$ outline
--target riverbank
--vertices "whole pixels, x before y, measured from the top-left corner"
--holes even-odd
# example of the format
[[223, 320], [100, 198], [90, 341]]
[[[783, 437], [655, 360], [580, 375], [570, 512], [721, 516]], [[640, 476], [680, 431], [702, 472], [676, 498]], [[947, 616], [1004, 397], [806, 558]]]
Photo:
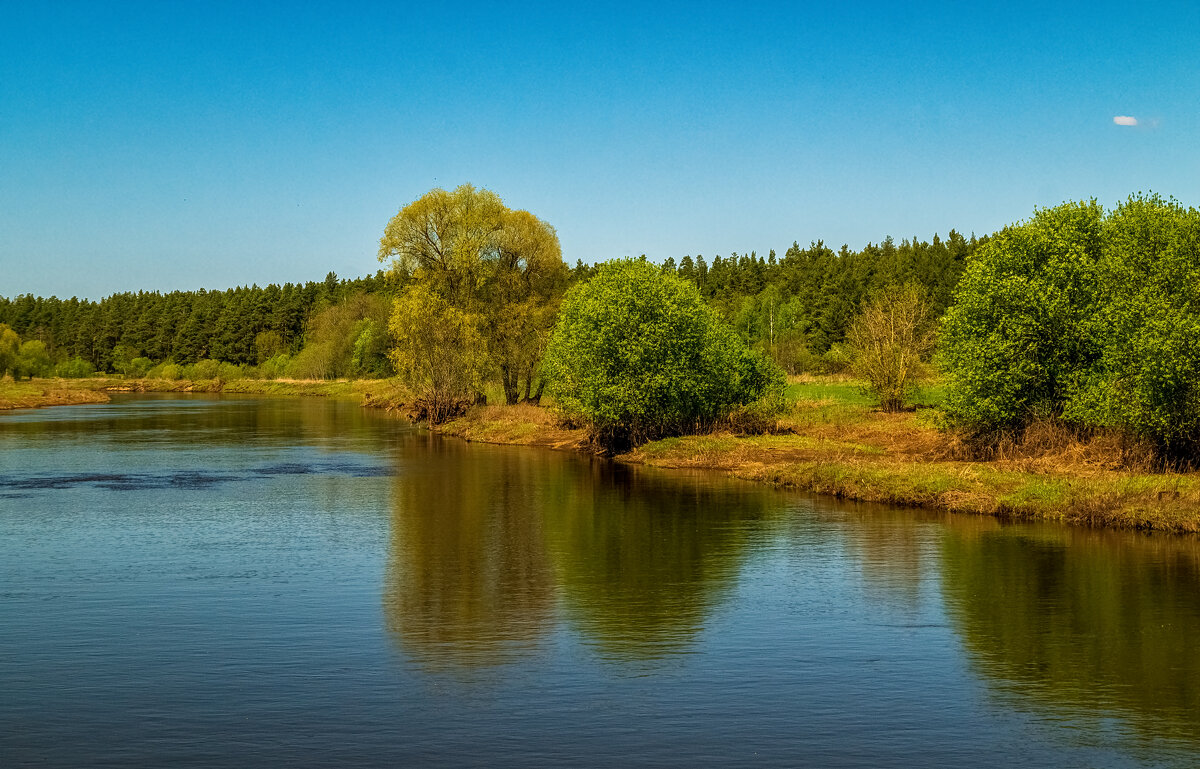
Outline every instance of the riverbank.
[[[751, 481], [846, 499], [1015, 519], [1042, 520], [1094, 526], [1178, 532], [1200, 532], [1200, 474], [1139, 472], [1121, 468], [1113, 446], [1103, 442], [1047, 441], [987, 462], [955, 458], [954, 438], [933, 426], [933, 409], [891, 414], [876, 411], [853, 383], [826, 378], [799, 383], [788, 389], [794, 403], [780, 422], [781, 434], [752, 436], [728, 434], [688, 436], [654, 441], [618, 457], [615, 461], [659, 467], [717, 470]], [[563, 428], [548, 410], [530, 406], [488, 406], [439, 428], [438, 432], [482, 442], [576, 449], [586, 446], [584, 431]]]
[[[854, 383], [829, 376], [796, 382], [789, 388], [790, 410], [780, 419], [780, 434], [751, 436], [728, 434], [687, 436], [651, 442], [616, 458], [620, 462], [660, 467], [717, 470], [748, 480], [845, 499], [1034, 520], [1176, 532], [1200, 532], [1200, 473], [1157, 473], [1123, 469], [1114, 448], [1100, 440], [1089, 443], [1050, 440], [1013, 450], [999, 459], [983, 462], [957, 458], [953, 438], [932, 425], [932, 408], [895, 414], [878, 413]], [[0, 409], [107, 402], [109, 392], [198, 392], [331, 397], [357, 400], [365, 406], [394, 410], [402, 407], [406, 396], [389, 380], [135, 380], [97, 378], [73, 380], [0, 381]], [[437, 432], [471, 441], [567, 450], [588, 450], [585, 430], [563, 426], [552, 409], [524, 404], [475, 407], [466, 416], [435, 428]], [[934, 389], [924, 394], [925, 404], [937, 403], [941, 394]]]
[[81, 379], [38, 379], [15, 382], [10, 379], [0, 379], [0, 410], [108, 402], [110, 392], [196, 392], [330, 397], [357, 400], [366, 405], [392, 408], [403, 400], [403, 396], [389, 380], [297, 380], [285, 379], [195, 380], [127, 379], [116, 377], [94, 377]]
[[68, 387], [62, 386], [61, 382], [72, 380], [40, 380], [17, 382], [7, 379], [0, 379], [0, 411], [6, 410], [92, 403], [104, 403], [110, 401], [107, 393], [97, 389]]

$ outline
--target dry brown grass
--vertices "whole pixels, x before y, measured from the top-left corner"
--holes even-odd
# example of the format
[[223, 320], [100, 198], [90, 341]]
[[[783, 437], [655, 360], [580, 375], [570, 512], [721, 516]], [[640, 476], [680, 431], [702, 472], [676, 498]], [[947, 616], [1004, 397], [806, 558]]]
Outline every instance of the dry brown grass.
[[823, 384], [856, 382], [858, 381], [851, 373], [822, 374], [803, 373], [787, 376], [787, 380], [789, 384]]
[[473, 406], [464, 416], [434, 428], [437, 432], [462, 438], [469, 441], [503, 444], [538, 446], [557, 449], [577, 449], [585, 446], [587, 438], [585, 429], [563, 425], [553, 411], [531, 404], [500, 405]]
[[1055, 419], [1041, 419], [1033, 422], [1022, 431], [1003, 434], [997, 438], [981, 441], [963, 431], [944, 430], [946, 441], [941, 450], [929, 455], [934, 459], [990, 462], [1000, 466], [1027, 472], [1090, 474], [1106, 471], [1120, 471], [1152, 473], [1168, 470], [1158, 458], [1152, 445], [1131, 440], [1114, 432], [1095, 430], [1082, 430]]
[[855, 500], [1011, 517], [1052, 520], [1096, 526], [1126, 527], [1185, 532], [1200, 531], [1200, 473], [1157, 472], [1143, 447], [1131, 447], [1110, 434], [1081, 434], [1055, 424], [1038, 424], [1021, 436], [994, 445], [986, 457], [962, 435], [937, 429], [923, 412], [885, 414], [868, 408], [805, 402], [789, 416], [793, 435], [737, 437], [732, 435], [690, 436], [649, 443], [622, 457], [623, 461], [666, 467], [713, 468], [749, 479]]

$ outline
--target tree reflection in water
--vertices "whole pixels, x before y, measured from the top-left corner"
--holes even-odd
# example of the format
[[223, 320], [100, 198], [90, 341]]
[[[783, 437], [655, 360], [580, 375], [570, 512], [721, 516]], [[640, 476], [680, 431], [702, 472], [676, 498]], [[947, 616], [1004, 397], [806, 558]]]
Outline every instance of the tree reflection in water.
[[546, 498], [539, 480], [545, 475], [545, 458], [532, 451], [486, 451], [429, 436], [427, 452], [414, 453], [395, 481], [390, 548], [383, 598], [387, 625], [405, 650], [427, 668], [500, 664], [528, 652], [547, 631], [554, 607], [553, 571], [546, 552], [542, 516]]
[[557, 453], [475, 446], [429, 438], [429, 452], [412, 453], [396, 477], [384, 601], [387, 626], [407, 654], [430, 669], [499, 665], [532, 653], [553, 627], [559, 605], [569, 625], [606, 658], [643, 659], [684, 651], [736, 574], [744, 551], [766, 515], [774, 492], [719, 478], [660, 473]]
[[943, 543], [943, 587], [948, 610], [978, 670], [999, 683], [1015, 704], [1084, 720], [1117, 717], [1140, 733], [1200, 744], [1200, 558], [1200, 543], [1194, 538], [1085, 530], [1054, 526], [1004, 526], [992, 520], [959, 520], [947, 530]]
[[591, 465], [590, 477], [578, 477], [559, 486], [553, 514], [547, 517], [547, 530], [565, 606], [572, 625], [604, 656], [621, 659], [645, 659], [685, 651], [716, 605], [733, 584], [749, 546], [764, 534], [766, 517], [781, 510], [774, 492], [708, 475], [668, 474], [600, 462]]

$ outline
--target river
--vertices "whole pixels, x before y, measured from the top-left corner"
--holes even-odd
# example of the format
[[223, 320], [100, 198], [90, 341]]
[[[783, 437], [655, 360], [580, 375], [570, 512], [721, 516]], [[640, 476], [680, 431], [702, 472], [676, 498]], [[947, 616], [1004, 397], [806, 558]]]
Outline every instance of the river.
[[77, 767], [594, 766], [1193, 766], [1200, 762], [1200, 542], [1195, 538], [1086, 530], [848, 504], [770, 489], [714, 475], [632, 468], [569, 453], [469, 444], [433, 436], [352, 404], [321, 399], [148, 395], [89, 405], [0, 414], [0, 765]]

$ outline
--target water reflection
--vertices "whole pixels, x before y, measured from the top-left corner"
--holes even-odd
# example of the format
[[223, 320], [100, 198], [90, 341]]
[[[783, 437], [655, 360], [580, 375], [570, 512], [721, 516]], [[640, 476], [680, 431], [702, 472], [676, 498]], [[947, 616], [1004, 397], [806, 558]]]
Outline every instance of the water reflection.
[[384, 605], [388, 628], [410, 656], [427, 668], [490, 666], [512, 661], [534, 651], [553, 626], [559, 605], [570, 627], [606, 656], [621, 659], [653, 658], [685, 650], [708, 614], [735, 579], [742, 556], [766, 517], [772, 492], [732, 481], [661, 474], [568, 455], [465, 445], [429, 438], [429, 450], [396, 477], [390, 552], [385, 578]]
[[605, 655], [620, 658], [651, 658], [686, 650], [707, 616], [732, 585], [750, 542], [760, 539], [769, 513], [780, 509], [777, 496], [766, 490], [704, 476], [670, 475], [605, 463], [594, 463], [589, 475], [561, 485], [547, 527], [565, 605], [573, 625]]
[[1046, 526], [1004, 526], [990, 519], [959, 519], [947, 529], [943, 542], [943, 586], [947, 607], [975, 664], [988, 678], [998, 681], [1017, 706], [1029, 706], [1069, 718], [1122, 717], [1140, 733], [1200, 743], [1200, 560], [1200, 542], [1191, 537], [1144, 536], [1121, 532], [1103, 532]]
[[[25, 410], [5, 414], [2, 426], [6, 438], [31, 449], [89, 441], [102, 441], [104, 449], [178, 448], [182, 435], [193, 446], [223, 447], [241, 444], [272, 445], [321, 444], [337, 446], [347, 442], [363, 448], [384, 449], [383, 435], [401, 433], [399, 422], [345, 400], [318, 398], [285, 398], [245, 395], [170, 393], [150, 393], [134, 395], [114, 394], [112, 403]], [[384, 422], [391, 428], [386, 432], [379, 430]]]
[[817, 548], [829, 548], [835, 541], [845, 548], [848, 563], [856, 565], [864, 597], [881, 609], [916, 612], [922, 604], [922, 588], [928, 583], [935, 584], [940, 554], [938, 546], [939, 535], [950, 514], [940, 512], [893, 508], [873, 503], [839, 502], [835, 506], [826, 502], [816, 508], [822, 524]]
[[383, 597], [387, 626], [408, 653], [428, 668], [491, 665], [509, 661], [530, 650], [549, 627], [554, 602], [553, 578], [543, 534], [545, 484], [537, 482], [546, 459], [535, 452], [477, 450], [456, 442], [424, 437], [428, 449], [396, 479], [393, 498], [391, 540]]

